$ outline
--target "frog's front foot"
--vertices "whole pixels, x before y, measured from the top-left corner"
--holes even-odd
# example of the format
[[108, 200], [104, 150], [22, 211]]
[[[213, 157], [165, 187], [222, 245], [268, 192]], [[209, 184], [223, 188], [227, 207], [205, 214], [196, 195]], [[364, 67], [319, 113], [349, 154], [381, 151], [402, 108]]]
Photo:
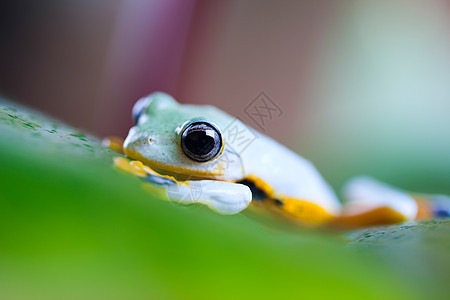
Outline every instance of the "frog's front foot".
[[186, 181], [167, 186], [167, 196], [174, 201], [188, 204], [189, 203], [202, 203], [218, 213], [230, 215], [238, 213], [247, 208], [252, 200], [252, 194], [250, 190], [247, 186], [241, 184], [210, 180], [198, 180], [194, 181]]
[[252, 200], [252, 194], [250, 190], [246, 185], [235, 183], [211, 180], [202, 180], [178, 181], [173, 177], [160, 174], [150, 168], [139, 161], [132, 161], [123, 157], [117, 157], [114, 161], [115, 165], [126, 172], [131, 173], [139, 177], [146, 182], [165, 190], [168, 197], [171, 201], [187, 204], [198, 203], [204, 204], [216, 212], [229, 215], [238, 213], [247, 208]]

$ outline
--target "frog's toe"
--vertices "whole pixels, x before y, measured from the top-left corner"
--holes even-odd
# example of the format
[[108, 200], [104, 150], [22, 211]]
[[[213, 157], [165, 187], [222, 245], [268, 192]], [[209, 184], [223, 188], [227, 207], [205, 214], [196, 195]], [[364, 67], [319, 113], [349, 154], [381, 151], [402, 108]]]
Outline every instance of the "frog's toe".
[[252, 195], [250, 190], [247, 186], [239, 184], [235, 184], [232, 191], [229, 190], [217, 191], [209, 194], [209, 199], [207, 205], [212, 209], [220, 213], [229, 215], [238, 213], [247, 208], [252, 200]]

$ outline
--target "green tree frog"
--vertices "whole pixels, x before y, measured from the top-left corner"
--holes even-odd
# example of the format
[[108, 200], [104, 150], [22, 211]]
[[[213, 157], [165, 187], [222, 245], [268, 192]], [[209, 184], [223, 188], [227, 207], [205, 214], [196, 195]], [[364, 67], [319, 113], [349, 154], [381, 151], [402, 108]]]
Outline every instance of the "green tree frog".
[[[260, 210], [266, 210], [292, 222], [315, 226], [320, 225], [351, 227], [398, 222], [433, 215], [432, 207], [418, 197], [368, 177], [359, 177], [351, 180], [344, 189], [347, 200], [343, 206], [336, 195], [311, 162], [270, 138], [249, 127], [239, 120], [212, 106], [179, 104], [174, 98], [165, 93], [157, 92], [139, 100], [133, 107], [132, 114], [135, 126], [131, 128], [123, 144], [117, 147], [130, 159], [118, 158], [115, 163], [123, 169], [129, 170], [153, 184], [163, 188], [171, 200], [184, 203], [201, 203], [222, 214], [236, 214], [250, 206]], [[241, 141], [250, 135], [252, 139], [245, 149], [239, 149]], [[236, 137], [236, 132], [244, 136]]]

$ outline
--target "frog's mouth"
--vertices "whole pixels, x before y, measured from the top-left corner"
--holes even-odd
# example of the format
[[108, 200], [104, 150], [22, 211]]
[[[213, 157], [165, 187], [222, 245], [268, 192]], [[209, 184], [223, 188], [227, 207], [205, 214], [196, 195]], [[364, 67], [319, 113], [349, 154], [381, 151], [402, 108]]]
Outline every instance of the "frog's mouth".
[[231, 181], [241, 180], [241, 177], [233, 178], [228, 178], [225, 166], [218, 165], [214, 167], [210, 170], [200, 170], [185, 168], [178, 166], [165, 164], [158, 161], [153, 161], [146, 158], [139, 153], [129, 149], [125, 149], [125, 153], [129, 158], [141, 161], [144, 164], [150, 168], [154, 171], [160, 174], [167, 175], [171, 176], [180, 181], [189, 180], [208, 180]]
[[209, 172], [184, 168], [176, 166], [162, 164], [158, 162], [143, 161], [143, 163], [150, 167], [153, 170], [158, 173], [171, 176], [180, 181], [191, 180], [221, 180], [225, 181], [225, 179], [221, 176], [209, 173]]

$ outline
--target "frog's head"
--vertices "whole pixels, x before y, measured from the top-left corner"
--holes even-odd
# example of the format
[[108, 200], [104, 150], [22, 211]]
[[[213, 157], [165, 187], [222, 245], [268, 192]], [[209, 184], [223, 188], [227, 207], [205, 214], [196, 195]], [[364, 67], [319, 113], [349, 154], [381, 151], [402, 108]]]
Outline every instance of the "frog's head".
[[166, 94], [157, 92], [141, 99], [134, 105], [132, 113], [135, 126], [131, 128], [124, 144], [125, 154], [131, 158], [142, 161], [156, 171], [165, 174], [173, 176], [180, 180], [193, 179], [212, 179], [230, 181], [236, 181], [244, 178], [244, 172], [240, 156], [227, 145], [223, 135], [222, 130], [233, 121], [232, 117], [212, 106], [184, 105], [177, 103], [175, 99]]

